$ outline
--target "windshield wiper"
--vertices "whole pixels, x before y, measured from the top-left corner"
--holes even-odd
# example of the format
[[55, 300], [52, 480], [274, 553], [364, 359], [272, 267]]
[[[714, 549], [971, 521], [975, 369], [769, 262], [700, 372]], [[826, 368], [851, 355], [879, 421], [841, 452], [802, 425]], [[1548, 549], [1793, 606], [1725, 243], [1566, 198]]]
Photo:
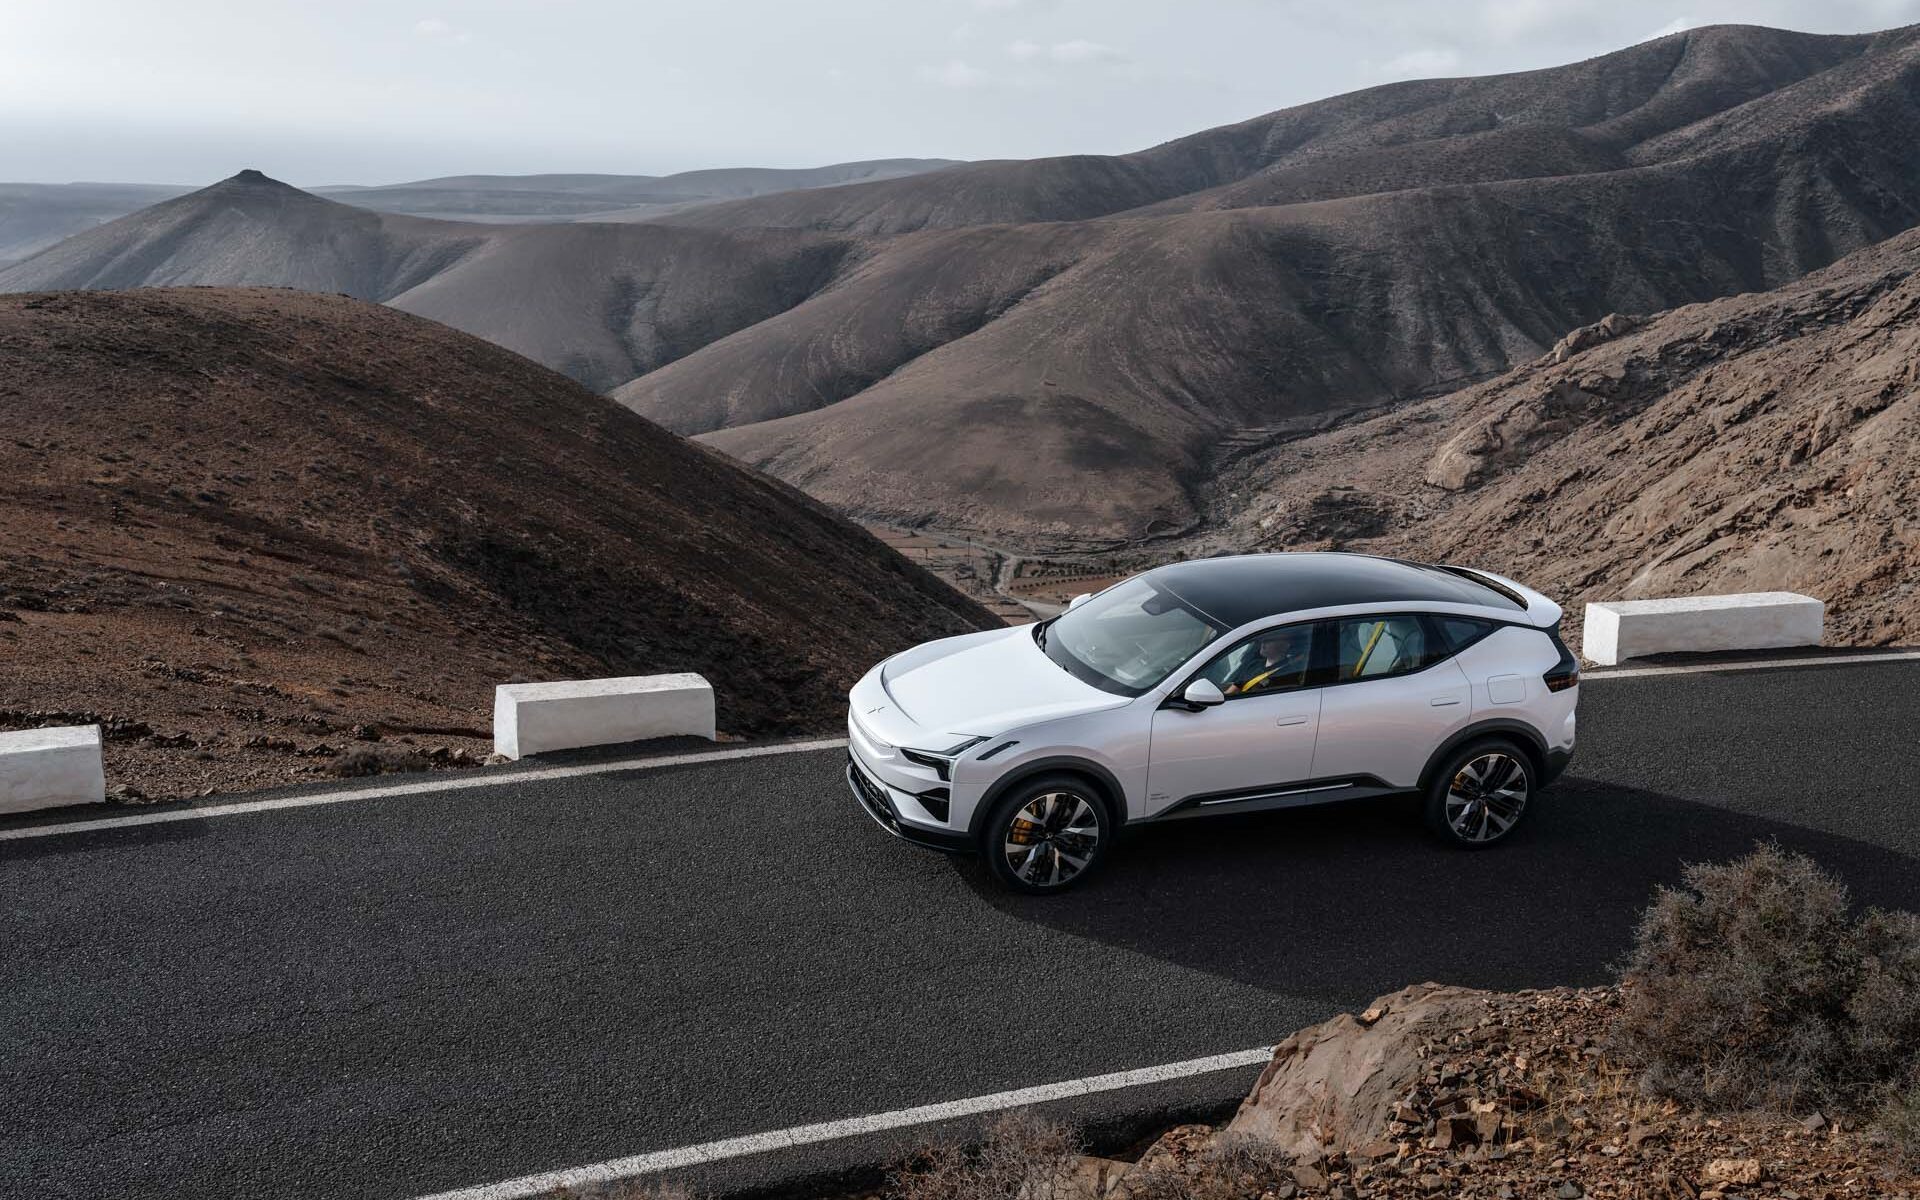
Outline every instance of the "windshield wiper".
[[1047, 628], [1056, 618], [1050, 618], [1043, 621], [1037, 622], [1035, 626], [1034, 639], [1038, 647], [1044, 652], [1047, 644]]

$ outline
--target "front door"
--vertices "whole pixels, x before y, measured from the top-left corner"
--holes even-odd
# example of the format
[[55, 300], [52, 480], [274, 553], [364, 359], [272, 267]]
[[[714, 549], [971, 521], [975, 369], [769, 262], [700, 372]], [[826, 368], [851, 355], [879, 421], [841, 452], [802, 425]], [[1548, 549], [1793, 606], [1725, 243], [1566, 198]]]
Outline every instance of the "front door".
[[1152, 724], [1146, 817], [1160, 815], [1175, 807], [1224, 807], [1298, 784], [1310, 777], [1320, 718], [1320, 689], [1308, 686], [1311, 655], [1311, 625], [1298, 625], [1256, 634], [1223, 653], [1200, 672], [1228, 694], [1225, 702], [1198, 712], [1167, 706], [1155, 711]]

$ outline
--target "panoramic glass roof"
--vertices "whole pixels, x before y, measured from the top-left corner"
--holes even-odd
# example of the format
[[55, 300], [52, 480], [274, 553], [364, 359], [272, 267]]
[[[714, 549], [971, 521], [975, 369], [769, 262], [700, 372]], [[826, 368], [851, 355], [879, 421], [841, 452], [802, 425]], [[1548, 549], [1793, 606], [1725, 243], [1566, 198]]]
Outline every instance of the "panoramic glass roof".
[[1445, 569], [1393, 559], [1345, 553], [1278, 553], [1202, 559], [1155, 568], [1147, 577], [1229, 629], [1264, 617], [1311, 609], [1343, 605], [1441, 602], [1485, 606], [1524, 612], [1524, 605], [1500, 590]]

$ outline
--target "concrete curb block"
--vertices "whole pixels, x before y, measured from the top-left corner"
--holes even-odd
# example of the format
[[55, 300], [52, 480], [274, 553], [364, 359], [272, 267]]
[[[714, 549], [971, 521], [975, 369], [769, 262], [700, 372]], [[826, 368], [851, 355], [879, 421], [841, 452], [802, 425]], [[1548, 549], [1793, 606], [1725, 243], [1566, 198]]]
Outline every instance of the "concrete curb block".
[[496, 688], [494, 724], [495, 752], [513, 760], [532, 754], [676, 736], [696, 736], [716, 741], [715, 701], [711, 685], [699, 674], [685, 673], [622, 678], [502, 685]]
[[1824, 635], [1824, 605], [1820, 600], [1795, 593], [1770, 592], [1589, 603], [1584, 610], [1583, 656], [1594, 663], [1611, 666], [1625, 659], [1661, 653], [1770, 649], [1821, 645]]
[[0, 813], [19, 813], [54, 807], [105, 802], [105, 786], [100, 726], [94, 725], [35, 729], [0, 734]]

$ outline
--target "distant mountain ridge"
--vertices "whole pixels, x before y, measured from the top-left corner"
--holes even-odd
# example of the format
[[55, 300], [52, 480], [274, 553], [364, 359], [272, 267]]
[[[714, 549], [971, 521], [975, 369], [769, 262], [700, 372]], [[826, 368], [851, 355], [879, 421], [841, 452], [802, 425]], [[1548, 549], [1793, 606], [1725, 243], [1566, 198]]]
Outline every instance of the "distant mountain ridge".
[[324, 199], [251, 171], [88, 231], [0, 273], [0, 292], [173, 286], [281, 286], [377, 301], [472, 332], [567, 373], [594, 388], [605, 389], [792, 306], [829, 280], [848, 247], [846, 240], [780, 231], [732, 234], [635, 224], [480, 225], [377, 212]]
[[372, 187], [316, 187], [313, 193], [377, 211], [465, 220], [505, 221], [585, 220], [636, 221], [716, 202], [781, 192], [904, 177], [956, 165], [953, 159], [889, 159], [835, 164], [813, 168], [721, 168], [696, 170], [665, 176], [586, 174], [487, 175], [454, 176]]
[[[384, 289], [359, 292], [499, 341], [612, 393], [637, 411], [793, 482], [848, 513], [1034, 548], [1104, 544], [1189, 529], [1206, 520], [1211, 489], [1241, 448], [1341, 413], [1445, 392], [1535, 358], [1568, 330], [1616, 311], [1648, 311], [1781, 285], [1920, 221], [1920, 27], [1841, 37], [1724, 25], [1679, 33], [1578, 64], [1513, 75], [1391, 84], [1269, 114], [1129, 155], [965, 164], [899, 178], [712, 203], [639, 225], [491, 226], [331, 211], [299, 240], [338, 259], [329, 276], [367, 271]], [[185, 196], [211, 236], [187, 243], [136, 215], [0, 272], [0, 290], [187, 282], [307, 283], [277, 227], [318, 212], [283, 199], [248, 207]]]

